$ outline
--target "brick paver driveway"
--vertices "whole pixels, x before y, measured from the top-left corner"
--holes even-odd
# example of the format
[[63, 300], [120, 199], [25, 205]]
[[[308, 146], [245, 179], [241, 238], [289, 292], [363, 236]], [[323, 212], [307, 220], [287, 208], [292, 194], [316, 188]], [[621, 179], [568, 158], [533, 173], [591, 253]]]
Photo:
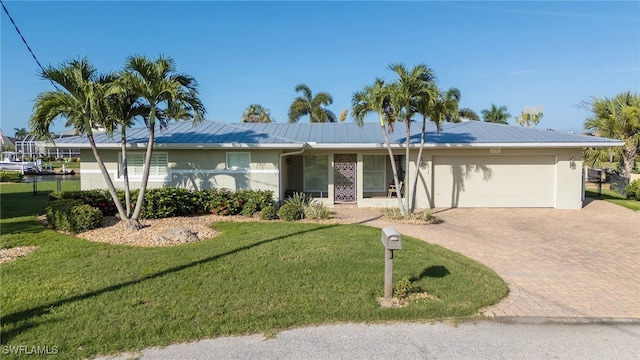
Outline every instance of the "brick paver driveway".
[[497, 272], [509, 286], [510, 294], [502, 302], [487, 309], [485, 313], [490, 316], [640, 319], [640, 213], [603, 201], [587, 199], [585, 207], [580, 210], [505, 208], [491, 209], [487, 208], [435, 210], [434, 214], [445, 222], [441, 224], [423, 226], [392, 223], [378, 219], [379, 210], [367, 209], [343, 211], [336, 207], [336, 216], [378, 227], [393, 226], [400, 232], [447, 248], [479, 261]]

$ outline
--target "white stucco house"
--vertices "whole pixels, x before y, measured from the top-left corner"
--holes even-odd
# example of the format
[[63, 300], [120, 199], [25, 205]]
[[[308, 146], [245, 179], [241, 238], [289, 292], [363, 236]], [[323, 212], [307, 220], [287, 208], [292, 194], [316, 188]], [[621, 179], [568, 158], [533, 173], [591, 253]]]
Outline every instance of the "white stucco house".
[[[351, 203], [361, 207], [378, 207], [397, 206], [397, 199], [388, 197], [390, 185], [393, 181], [389, 157], [378, 123], [366, 123], [362, 128], [352, 123], [310, 123], [234, 124], [206, 121], [195, 127], [191, 122], [170, 123], [166, 129], [157, 129], [149, 187], [177, 186], [193, 189], [219, 188], [272, 190], [277, 200], [283, 200], [295, 191], [309, 193], [330, 206], [342, 203]], [[458, 123], [444, 123], [439, 134], [430, 123], [426, 133], [426, 145], [422, 161], [416, 164], [420, 138], [421, 125], [414, 122], [410, 140], [410, 177], [419, 172], [415, 208], [484, 207], [545, 207], [563, 209], [580, 209], [583, 201], [582, 150], [586, 147], [622, 146], [622, 141], [474, 121]], [[86, 137], [71, 137], [57, 140], [56, 146], [79, 148], [81, 159], [81, 189], [106, 188]], [[94, 135], [97, 145], [116, 186], [122, 186], [120, 135], [116, 133], [111, 138], [102, 133]], [[128, 129], [129, 172], [133, 186], [140, 179], [147, 140], [147, 129]], [[396, 164], [403, 171], [406, 138], [404, 124], [397, 124], [395, 132], [389, 134]]]

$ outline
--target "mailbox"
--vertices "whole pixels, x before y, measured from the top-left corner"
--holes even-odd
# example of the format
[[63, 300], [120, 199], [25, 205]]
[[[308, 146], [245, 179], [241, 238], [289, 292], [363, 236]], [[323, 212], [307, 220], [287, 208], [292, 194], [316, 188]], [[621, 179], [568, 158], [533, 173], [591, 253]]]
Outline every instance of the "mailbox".
[[397, 230], [391, 227], [386, 227], [382, 229], [382, 233], [381, 240], [383, 244], [387, 250], [398, 250], [402, 249], [402, 237], [397, 231]]

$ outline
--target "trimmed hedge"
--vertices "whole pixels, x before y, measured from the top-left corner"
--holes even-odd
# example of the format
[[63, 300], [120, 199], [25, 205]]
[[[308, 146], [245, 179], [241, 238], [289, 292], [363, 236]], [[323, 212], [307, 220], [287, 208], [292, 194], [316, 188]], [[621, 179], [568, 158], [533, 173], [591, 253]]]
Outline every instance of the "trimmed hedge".
[[[243, 190], [233, 191], [226, 189], [211, 189], [199, 191], [193, 191], [182, 188], [170, 187], [149, 189], [145, 192], [145, 199], [140, 218], [161, 218], [208, 213], [220, 215], [237, 215], [242, 213], [246, 204], [250, 204], [245, 213], [254, 213], [274, 205], [273, 196], [273, 191], [261, 190]], [[107, 190], [86, 190], [82, 191], [66, 191], [49, 194], [50, 201], [65, 199], [76, 199], [99, 210], [105, 216], [117, 214], [117, 210], [111, 196]], [[131, 192], [132, 209], [134, 208], [139, 192], [135, 190]], [[124, 191], [118, 190], [118, 196], [124, 205]]]
[[19, 172], [7, 171], [0, 171], [0, 182], [7, 182], [20, 183], [24, 180], [24, 176], [23, 174]]
[[62, 199], [60, 200], [54, 200], [49, 202], [45, 210], [49, 225], [56, 229], [77, 233], [97, 228], [101, 226], [102, 214], [99, 210], [89, 205], [84, 204], [82, 200], [74, 199]]

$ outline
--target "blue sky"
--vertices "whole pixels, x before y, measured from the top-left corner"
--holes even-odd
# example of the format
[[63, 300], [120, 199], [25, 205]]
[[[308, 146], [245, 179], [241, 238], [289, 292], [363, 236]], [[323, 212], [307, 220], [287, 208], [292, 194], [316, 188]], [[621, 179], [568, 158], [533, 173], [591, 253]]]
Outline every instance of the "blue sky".
[[[493, 104], [506, 106], [514, 117], [527, 106], [543, 105], [544, 117], [538, 128], [554, 128], [560, 131], [581, 131], [587, 112], [576, 105], [592, 96], [611, 97], [622, 91], [640, 92], [640, 2], [270, 2], [158, 1], [96, 2], [18, 1], [4, 0], [5, 4], [42, 65], [57, 65], [68, 59], [86, 57], [102, 72], [120, 70], [128, 56], [138, 54], [153, 58], [161, 54], [175, 58], [180, 72], [194, 76], [200, 85], [201, 98], [207, 109], [206, 119], [238, 123], [243, 110], [252, 102], [270, 109], [277, 122], [286, 122], [288, 107], [296, 96], [294, 89], [298, 83], [307, 84], [313, 92], [327, 91], [335, 100], [329, 108], [337, 115], [349, 108], [352, 94], [380, 77], [390, 80], [396, 79], [387, 65], [396, 62], [411, 66], [424, 62], [434, 70], [441, 88], [457, 87], [462, 93], [461, 105], [479, 112]], [[12, 136], [15, 128], [27, 127], [37, 93], [52, 89], [52, 85], [38, 77], [38, 67], [15, 31], [6, 14], [1, 12], [0, 125], [5, 134]], [[64, 130], [64, 121], [59, 119], [52, 128], [53, 132]]]

